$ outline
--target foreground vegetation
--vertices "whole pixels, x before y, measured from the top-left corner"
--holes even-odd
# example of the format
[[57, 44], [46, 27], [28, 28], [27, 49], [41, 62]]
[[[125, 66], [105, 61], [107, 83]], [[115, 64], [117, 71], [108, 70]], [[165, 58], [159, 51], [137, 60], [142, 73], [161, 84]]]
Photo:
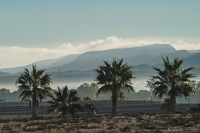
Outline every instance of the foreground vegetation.
[[39, 101], [41, 101], [51, 95], [51, 90], [50, 85], [52, 82], [50, 75], [46, 73], [47, 72], [43, 69], [39, 69], [35, 64], [33, 65], [32, 66], [32, 70], [30, 71], [27, 69], [24, 70], [24, 71], [16, 81], [16, 85], [18, 85], [19, 90], [22, 90], [22, 94], [21, 92], [20, 97], [23, 100], [21, 101], [32, 100], [32, 117], [35, 118], [37, 117], [38, 113], [38, 107]]
[[191, 67], [187, 68], [188, 69], [183, 69], [182, 66], [183, 60], [177, 58], [176, 57], [172, 63], [171, 64], [168, 57], [165, 58], [167, 59], [163, 58], [164, 66], [164, 70], [162, 70], [158, 68], [153, 68], [157, 71], [158, 75], [157, 76], [153, 76], [153, 78], [155, 81], [154, 85], [154, 89], [153, 91], [155, 96], [156, 96], [159, 98], [165, 97], [166, 95], [169, 100], [169, 102], [170, 106], [169, 111], [173, 113], [176, 112], [176, 98], [184, 96], [186, 98], [187, 98], [195, 94], [195, 92], [194, 88], [191, 83], [191, 78], [195, 77], [194, 74], [189, 73], [195, 68]]
[[123, 64], [123, 59], [119, 60], [115, 59], [113, 59], [113, 61], [109, 63], [108, 61], [104, 61], [104, 65], [99, 66], [99, 69], [96, 69], [97, 76], [96, 80], [99, 81], [96, 83], [101, 85], [97, 92], [98, 95], [102, 92], [106, 93], [111, 92], [112, 94], [112, 114], [117, 114], [117, 101], [120, 96], [123, 95], [122, 89], [126, 89], [132, 91], [134, 91], [131, 80], [134, 78], [132, 68], [133, 67], [126, 64]]
[[[32, 71], [25, 69], [16, 82], [16, 84], [21, 91], [20, 97], [22, 101], [31, 100], [32, 102], [32, 118], [19, 118], [16, 120], [9, 121], [1, 119], [1, 123], [2, 132], [51, 132], [56, 133], [61, 132], [97, 132], [101, 133], [108, 132], [144, 132], [142, 131], [165, 132], [185, 132], [200, 131], [200, 114], [127, 114], [121, 116], [117, 115], [117, 101], [125, 99], [124, 93], [128, 90], [134, 91], [131, 80], [134, 78], [132, 68], [133, 67], [123, 63], [123, 59], [120, 60], [114, 59], [110, 62], [104, 61], [104, 64], [100, 66], [96, 71], [97, 75], [96, 79], [97, 83], [91, 86], [96, 89], [90, 92], [99, 95], [103, 92], [107, 93], [111, 92], [110, 99], [112, 106], [112, 114], [98, 115], [96, 117], [95, 106], [86, 101], [92, 99], [89, 97], [79, 98], [78, 93], [79, 89], [75, 90], [69, 90], [67, 86], [63, 87], [62, 89], [58, 87], [58, 90], [53, 90], [49, 87], [52, 82], [50, 75], [45, 72], [45, 70], [37, 68], [35, 64], [32, 67]], [[152, 77], [152, 81], [148, 84], [154, 86], [150, 94], [158, 97], [159, 98], [169, 98], [168, 103], [165, 108], [172, 113], [176, 113], [176, 98], [184, 96], [187, 98], [195, 94], [195, 89], [192, 85], [190, 79], [195, 76], [189, 72], [195, 68], [182, 69], [181, 65], [184, 60], [174, 59], [173, 63], [171, 64], [167, 56], [165, 60], [163, 57], [164, 66], [164, 70], [157, 68], [153, 68], [157, 71], [157, 75]], [[49, 111], [55, 114], [61, 114], [59, 118], [51, 116], [38, 118], [37, 108], [38, 110], [39, 101], [45, 100], [45, 99], [51, 103]], [[80, 100], [86, 100], [83, 106], [76, 102]], [[74, 116], [74, 112], [85, 112], [78, 116]], [[87, 90], [83, 90], [84, 93]]]
[[112, 117], [109, 115], [87, 116], [82, 115], [74, 117], [70, 116], [66, 116], [61, 118], [51, 116], [41, 117], [35, 120], [28, 118], [17, 118], [19, 119], [8, 120], [1, 118], [1, 129], [3, 133], [18, 133], [33, 132], [40, 133], [44, 132], [53, 133], [63, 133], [67, 132], [74, 133], [105, 133], [105, 132], [109, 133], [130, 132], [182, 132], [180, 133], [189, 132], [195, 132], [200, 131], [200, 114], [192, 114], [188, 113], [180, 114], [141, 114], [132, 114], [120, 115]]

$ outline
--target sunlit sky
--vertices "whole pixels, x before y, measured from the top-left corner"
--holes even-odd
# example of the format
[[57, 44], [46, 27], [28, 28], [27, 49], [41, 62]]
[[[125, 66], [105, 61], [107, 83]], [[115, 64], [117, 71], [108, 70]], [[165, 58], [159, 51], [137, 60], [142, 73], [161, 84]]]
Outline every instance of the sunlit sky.
[[75, 53], [82, 53], [88, 51], [101, 50], [117, 48], [140, 46], [156, 43], [169, 43], [178, 50], [181, 49], [200, 49], [200, 0], [125, 0], [75, 0], [71, 1], [65, 0], [0, 0], [0, 68], [20, 66], [29, 64], [35, 61], [51, 58], [55, 58]]

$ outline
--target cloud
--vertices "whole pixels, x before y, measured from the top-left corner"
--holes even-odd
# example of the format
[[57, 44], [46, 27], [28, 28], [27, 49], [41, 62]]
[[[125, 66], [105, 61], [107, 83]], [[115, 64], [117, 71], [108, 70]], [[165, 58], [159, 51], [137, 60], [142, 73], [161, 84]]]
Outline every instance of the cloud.
[[189, 38], [184, 39], [182, 38], [162, 37], [140, 38], [120, 38], [113, 36], [111, 36], [104, 39], [83, 43], [75, 44], [68, 43], [60, 45], [60, 46], [54, 49], [50, 48], [30, 48], [15, 46], [1, 46], [0, 49], [0, 68], [14, 67], [19, 66], [30, 64], [36, 61], [52, 58], [57, 58], [63, 56], [65, 56], [71, 54], [78, 54], [83, 53], [89, 51], [97, 51], [110, 49], [121, 48], [127, 48], [132, 47], [141, 46], [158, 43], [159, 44], [170, 44], [178, 50], [183, 49], [200, 49], [200, 40], [196, 38], [194, 39]]
[[175, 48], [178, 50], [184, 49], [191, 50], [200, 49], [200, 39], [190, 39], [192, 38], [187, 39], [168, 37], [159, 37], [141, 38], [118, 38], [114, 36], [110, 36], [105, 39], [99, 40], [94, 41], [86, 43], [81, 43], [77, 45], [70, 44], [64, 44], [57, 48], [60, 49], [65, 49], [71, 51], [72, 51], [75, 53], [77, 53], [89, 51], [95, 51], [111, 49], [120, 48], [126, 48], [140, 46], [148, 45], [153, 44], [170, 44]]

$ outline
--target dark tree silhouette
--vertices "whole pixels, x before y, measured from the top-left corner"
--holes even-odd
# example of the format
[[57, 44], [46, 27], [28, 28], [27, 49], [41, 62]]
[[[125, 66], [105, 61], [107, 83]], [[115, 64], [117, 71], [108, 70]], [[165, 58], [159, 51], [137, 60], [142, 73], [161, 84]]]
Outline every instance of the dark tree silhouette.
[[54, 95], [51, 96], [52, 100], [48, 102], [51, 104], [51, 105], [48, 111], [48, 113], [57, 111], [58, 112], [62, 112], [62, 115], [66, 115], [66, 113], [68, 113], [72, 114], [79, 110], [81, 107], [80, 105], [76, 103], [79, 99], [78, 95], [77, 94], [77, 90], [71, 89], [73, 90], [68, 90], [68, 87], [66, 86], [64, 86], [63, 89], [57, 88], [59, 89], [54, 91]]
[[118, 59], [113, 59], [113, 60], [110, 64], [108, 61], [104, 61], [104, 64], [98, 67], [100, 68], [96, 69], [97, 77], [96, 76], [97, 84], [101, 85], [97, 92], [97, 95], [102, 92], [112, 92], [112, 113], [114, 116], [117, 112], [117, 100], [119, 96], [121, 89], [127, 89], [132, 91], [135, 89], [133, 89], [131, 80], [134, 78], [132, 68], [133, 67], [126, 64], [123, 64], [123, 59], [117, 60]]
[[161, 98], [165, 95], [167, 95], [169, 97], [170, 101], [170, 112], [175, 112], [176, 110], [176, 97], [180, 97], [185, 96], [186, 98], [190, 96], [191, 94], [195, 93], [194, 89], [190, 83], [191, 83], [191, 80], [189, 80], [195, 76], [192, 74], [190, 74], [190, 71], [194, 69], [193, 67], [190, 67], [186, 69], [183, 69], [181, 66], [183, 62], [183, 60], [176, 58], [174, 59], [173, 63], [169, 63], [169, 58], [167, 56], [165, 60], [163, 57], [164, 66], [164, 70], [162, 70], [158, 68], [155, 68], [153, 69], [157, 71], [158, 76], [153, 76], [153, 77], [155, 80], [154, 86], [155, 86], [154, 90], [154, 94], [158, 97]]
[[16, 81], [16, 85], [19, 84], [18, 87], [22, 92], [20, 95], [20, 97], [22, 100], [23, 101], [28, 100], [32, 100], [32, 117], [35, 118], [37, 117], [38, 113], [37, 114], [38, 106], [38, 101], [46, 98], [46, 97], [51, 95], [51, 92], [50, 83], [52, 83], [52, 81], [49, 74], [46, 73], [44, 69], [38, 69], [35, 64], [33, 65], [32, 66], [32, 71], [30, 71], [27, 69], [24, 70], [24, 71]]

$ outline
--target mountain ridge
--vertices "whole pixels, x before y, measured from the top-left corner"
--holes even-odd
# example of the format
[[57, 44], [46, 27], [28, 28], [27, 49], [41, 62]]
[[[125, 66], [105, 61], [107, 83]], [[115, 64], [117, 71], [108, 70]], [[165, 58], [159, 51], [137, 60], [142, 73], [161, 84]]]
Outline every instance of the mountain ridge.
[[72, 70], [87, 70], [96, 68], [99, 65], [101, 65], [102, 60], [111, 60], [114, 58], [124, 58], [125, 61], [127, 57], [128, 58], [141, 54], [148, 54], [153, 56], [158, 55], [164, 52], [174, 52], [176, 51], [171, 45], [167, 44], [153, 44], [151, 45], [144, 46], [138, 47], [126, 48], [120, 49], [116, 49], [100, 51], [94, 51], [86, 52], [77, 57], [76, 60], [72, 61], [73, 62], [57, 67], [53, 67], [46, 70], [50, 72], [56, 71], [60, 69], [63, 71]]
[[[46, 69], [47, 72], [53, 72], [75, 70], [85, 71], [97, 68], [100, 64], [101, 65], [103, 60], [107, 60], [110, 61], [114, 58], [123, 58], [125, 63], [126, 62], [130, 65], [135, 66], [145, 64], [153, 66], [155, 66], [162, 63], [162, 57], [168, 56], [171, 60], [177, 57], [182, 59], [186, 59], [185, 63], [184, 64], [185, 66], [189, 65], [193, 65], [191, 63], [192, 58], [196, 58], [195, 61], [198, 62], [199, 57], [195, 57], [199, 54], [197, 53], [193, 54], [189, 52], [186, 50], [177, 50], [174, 48], [169, 44], [153, 44], [151, 45], [142, 46], [127, 48], [123, 48], [106, 50], [98, 51], [89, 51], [82, 54], [74, 54], [61, 57], [54, 59], [49, 59], [35, 62], [39, 68]], [[30, 69], [32, 64], [28, 65], [14, 68], [10, 68], [0, 69], [0, 71], [5, 72], [7, 72], [13, 74], [20, 73], [26, 68]], [[198, 63], [196, 63], [195, 66], [198, 66]]]

